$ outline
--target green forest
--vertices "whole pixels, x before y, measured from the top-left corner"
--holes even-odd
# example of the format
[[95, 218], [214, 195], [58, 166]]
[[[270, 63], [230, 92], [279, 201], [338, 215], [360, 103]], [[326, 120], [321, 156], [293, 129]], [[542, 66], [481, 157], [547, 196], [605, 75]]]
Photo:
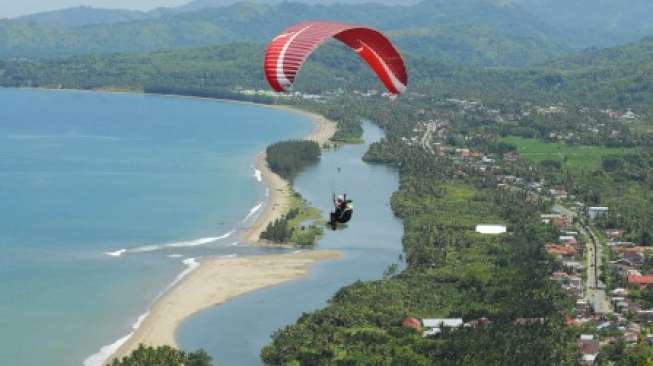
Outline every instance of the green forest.
[[109, 364], [112, 366], [172, 366], [212, 366], [213, 364], [211, 357], [207, 353], [202, 350], [188, 353], [168, 346], [158, 347], [147, 347], [140, 345], [132, 354], [120, 360], [115, 359]]
[[264, 240], [271, 243], [282, 244], [289, 244], [303, 246], [310, 246], [316, 244], [323, 235], [324, 231], [323, 226], [322, 212], [318, 209], [309, 205], [306, 201], [300, 194], [293, 192], [290, 201], [290, 206], [287, 213], [280, 218], [270, 223], [260, 235], [260, 239]]
[[[483, 100], [487, 104], [515, 115], [522, 115], [529, 106], [566, 105], [570, 120], [556, 120], [556, 124], [574, 125], [572, 117], [587, 119], [605, 118], [599, 115], [582, 116], [582, 108], [591, 107], [625, 111], [629, 109], [638, 114], [650, 114], [653, 103], [653, 92], [650, 79], [653, 74], [653, 39], [647, 38], [640, 42], [603, 50], [588, 50], [573, 56], [526, 68], [476, 68], [440, 62], [420, 56], [406, 55], [408, 66], [411, 71], [409, 98], [418, 99], [425, 95], [437, 100], [454, 98]], [[4, 60], [0, 59], [0, 85], [8, 87], [30, 87], [125, 90], [205, 96], [271, 102], [268, 98], [246, 96], [239, 92], [243, 89], [267, 89], [260, 64], [264, 51], [263, 44], [236, 43], [199, 49], [159, 51], [147, 54], [84, 55], [50, 59], [27, 58]], [[314, 54], [301, 72], [295, 85], [295, 90], [307, 93], [341, 93], [354, 90], [382, 89], [376, 77], [358, 57], [341, 44], [330, 42]], [[533, 126], [514, 126], [510, 132], [520, 135], [541, 135], [564, 126], [549, 126], [552, 116], [529, 116], [525, 119], [533, 119]]]
[[[259, 238], [273, 243], [303, 245], [314, 245], [323, 234], [323, 230], [320, 226], [321, 218], [321, 212], [307, 203], [298, 193], [293, 192], [287, 214], [269, 224], [261, 234]], [[271, 170], [290, 182], [306, 167], [319, 161], [322, 151], [318, 143], [312, 141], [301, 140], [297, 141], [283, 141], [272, 144], [266, 150], [266, 161]]]
[[275, 143], [267, 147], [266, 152], [266, 158], [268, 165], [272, 171], [284, 178], [291, 181], [300, 171], [306, 167], [319, 161], [321, 154], [321, 149], [318, 143], [313, 141], [299, 140], [297, 141], [283, 141]]

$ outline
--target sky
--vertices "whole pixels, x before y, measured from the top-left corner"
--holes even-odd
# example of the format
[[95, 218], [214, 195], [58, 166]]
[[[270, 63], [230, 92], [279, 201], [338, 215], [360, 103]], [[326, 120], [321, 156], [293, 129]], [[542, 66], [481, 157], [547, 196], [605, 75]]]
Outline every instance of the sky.
[[178, 6], [189, 2], [189, 0], [0, 0], [0, 18], [9, 18], [41, 12], [77, 6], [89, 6], [105, 8], [148, 10], [158, 7], [171, 6]]

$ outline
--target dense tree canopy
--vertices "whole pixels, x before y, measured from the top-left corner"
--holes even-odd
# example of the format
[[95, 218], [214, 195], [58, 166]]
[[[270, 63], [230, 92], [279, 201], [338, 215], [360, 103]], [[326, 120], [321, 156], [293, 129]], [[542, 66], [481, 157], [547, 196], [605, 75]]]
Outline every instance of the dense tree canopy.
[[303, 168], [320, 160], [321, 153], [321, 149], [318, 143], [311, 141], [282, 141], [269, 146], [266, 151], [266, 157], [268, 165], [272, 171], [287, 179], [292, 180]]
[[119, 360], [114, 359], [110, 366], [213, 366], [211, 357], [204, 351], [201, 350], [196, 352], [187, 353], [168, 346], [158, 347], [157, 348], [140, 345], [132, 354]]

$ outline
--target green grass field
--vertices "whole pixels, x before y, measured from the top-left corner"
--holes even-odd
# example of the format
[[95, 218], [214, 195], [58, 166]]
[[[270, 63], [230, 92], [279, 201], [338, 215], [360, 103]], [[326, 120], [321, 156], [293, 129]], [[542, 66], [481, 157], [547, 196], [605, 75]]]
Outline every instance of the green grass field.
[[551, 143], [543, 142], [537, 139], [531, 139], [513, 136], [500, 139], [504, 142], [510, 143], [516, 146], [519, 152], [523, 157], [532, 161], [539, 162], [545, 160], [553, 160], [563, 162], [565, 166], [569, 168], [592, 169], [599, 168], [603, 157], [611, 155], [623, 155], [633, 149], [619, 148], [610, 148], [599, 146], [577, 145], [571, 145], [563, 143]]
[[[300, 245], [314, 245], [323, 235], [323, 227], [326, 223], [320, 210], [314, 207], [309, 205], [303, 197], [294, 191], [291, 200], [289, 210], [297, 209], [299, 212], [297, 216], [288, 222], [289, 227], [294, 229], [293, 234], [289, 241], [292, 243]], [[310, 225], [302, 225], [308, 221], [314, 222]]]

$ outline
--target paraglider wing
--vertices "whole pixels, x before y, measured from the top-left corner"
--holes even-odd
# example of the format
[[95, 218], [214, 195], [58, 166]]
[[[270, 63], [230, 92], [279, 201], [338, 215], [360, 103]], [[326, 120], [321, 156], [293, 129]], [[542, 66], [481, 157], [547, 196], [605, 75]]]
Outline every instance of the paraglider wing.
[[330, 38], [335, 38], [353, 49], [366, 61], [386, 87], [393, 94], [401, 94], [406, 90], [408, 79], [405, 63], [399, 52], [389, 39], [380, 32], [370, 28], [360, 26], [338, 23], [316, 21], [299, 23], [287, 29], [273, 39], [268, 47], [265, 58], [264, 69], [267, 80], [273, 89], [278, 92], [286, 91], [294, 82], [297, 74], [311, 53]]

